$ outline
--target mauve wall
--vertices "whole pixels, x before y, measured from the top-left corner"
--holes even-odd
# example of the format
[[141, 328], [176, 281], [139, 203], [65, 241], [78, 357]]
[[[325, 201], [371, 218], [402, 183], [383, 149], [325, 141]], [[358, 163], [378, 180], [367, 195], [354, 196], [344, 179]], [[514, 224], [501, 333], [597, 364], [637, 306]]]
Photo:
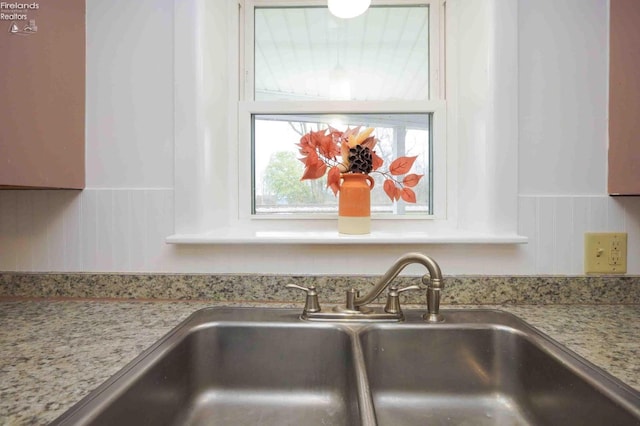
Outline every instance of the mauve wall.
[[172, 24], [173, 2], [169, 0], [87, 0], [87, 189], [81, 193], [8, 191], [0, 192], [0, 271], [120, 271], [350, 274], [381, 273], [402, 253], [415, 249], [437, 258], [446, 274], [582, 274], [583, 235], [584, 231], [625, 231], [629, 233], [629, 273], [640, 274], [640, 199], [612, 199], [606, 195], [607, 171], [608, 0], [519, 0], [519, 187], [520, 233], [529, 237], [529, 244], [513, 246], [456, 246], [452, 245], [344, 247], [316, 246], [175, 246], [164, 244], [164, 238], [173, 233], [173, 125]]

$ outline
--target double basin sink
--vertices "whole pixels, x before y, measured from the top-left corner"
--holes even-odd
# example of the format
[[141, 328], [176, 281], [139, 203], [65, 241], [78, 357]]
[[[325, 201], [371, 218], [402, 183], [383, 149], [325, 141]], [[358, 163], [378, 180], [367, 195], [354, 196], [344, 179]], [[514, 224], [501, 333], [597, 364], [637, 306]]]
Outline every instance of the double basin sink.
[[424, 323], [421, 311], [405, 311], [405, 321], [399, 323], [335, 322], [301, 321], [297, 310], [256, 308], [208, 308], [198, 311], [55, 421], [55, 425], [411, 425], [640, 425], [640, 393], [573, 353], [511, 314], [489, 310], [444, 310], [444, 323]]

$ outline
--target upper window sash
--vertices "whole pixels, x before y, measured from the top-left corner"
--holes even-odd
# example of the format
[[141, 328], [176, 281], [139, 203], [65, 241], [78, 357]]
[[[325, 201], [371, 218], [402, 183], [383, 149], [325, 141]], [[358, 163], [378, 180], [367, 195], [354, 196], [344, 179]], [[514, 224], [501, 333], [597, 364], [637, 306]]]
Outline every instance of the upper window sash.
[[[239, 95], [241, 101], [255, 101], [255, 65], [254, 61], [255, 49], [254, 31], [255, 27], [255, 9], [266, 7], [290, 7], [305, 6], [326, 7], [326, 0], [240, 0], [241, 8], [240, 30], [239, 46], [240, 56], [240, 74], [241, 74]], [[441, 0], [372, 0], [371, 7], [382, 6], [427, 6], [429, 10], [428, 54], [429, 70], [429, 100], [445, 99], [444, 62], [444, 48], [442, 44], [444, 40], [444, 7]]]

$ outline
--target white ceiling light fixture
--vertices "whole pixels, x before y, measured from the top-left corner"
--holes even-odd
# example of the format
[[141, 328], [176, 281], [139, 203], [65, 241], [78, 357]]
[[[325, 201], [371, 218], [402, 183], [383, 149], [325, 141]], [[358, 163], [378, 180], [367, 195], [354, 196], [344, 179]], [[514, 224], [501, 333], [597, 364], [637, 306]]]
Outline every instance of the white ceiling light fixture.
[[340, 65], [336, 65], [336, 67], [330, 72], [329, 95], [330, 99], [335, 100], [351, 100], [351, 85], [348, 74]]
[[371, 0], [328, 0], [328, 6], [329, 10], [334, 16], [345, 19], [357, 17], [366, 11], [370, 5]]

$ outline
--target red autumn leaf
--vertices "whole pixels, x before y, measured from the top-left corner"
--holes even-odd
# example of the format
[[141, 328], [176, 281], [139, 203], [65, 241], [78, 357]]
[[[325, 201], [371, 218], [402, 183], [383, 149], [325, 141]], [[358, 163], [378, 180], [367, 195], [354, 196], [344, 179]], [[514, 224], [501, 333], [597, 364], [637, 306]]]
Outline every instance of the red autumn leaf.
[[318, 149], [322, 155], [326, 158], [334, 158], [340, 154], [340, 149], [338, 145], [334, 140], [334, 139], [331, 135], [327, 135], [322, 137], [318, 139]]
[[310, 144], [315, 147], [319, 145], [319, 141], [324, 137], [326, 133], [326, 129], [321, 129], [323, 130], [313, 131], [309, 132], [306, 136], [309, 135], [310, 139]]
[[327, 187], [331, 189], [336, 196], [338, 192], [340, 184], [340, 172], [338, 168], [339, 167], [332, 167], [329, 171], [327, 175]]
[[306, 140], [303, 136], [300, 143], [299, 143], [295, 145], [299, 147], [299, 153], [304, 156], [308, 155], [310, 153], [315, 152], [315, 148], [310, 144], [310, 139], [307, 137]]
[[310, 150], [304, 157], [300, 159], [305, 165], [306, 167], [310, 167], [313, 168], [318, 166], [322, 162], [318, 156], [316, 151], [314, 150]]
[[372, 151], [372, 170], [376, 170], [382, 166], [384, 162], [384, 160], [380, 157], [379, 157], [375, 151]]
[[393, 161], [389, 167], [389, 170], [392, 175], [399, 175], [407, 173], [411, 168], [416, 160], [417, 156], [411, 157], [400, 157]]
[[392, 180], [386, 179], [383, 185], [383, 188], [388, 197], [392, 200], [390, 201], [395, 201], [399, 199], [398, 189], [395, 184]]
[[372, 136], [371, 136], [366, 139], [360, 144], [363, 148], [368, 148], [373, 151], [377, 142], [377, 140]]
[[327, 166], [321, 162], [314, 165], [309, 165], [307, 162], [307, 166], [305, 169], [301, 180], [310, 179], [317, 179], [321, 177], [325, 174]]
[[300, 141], [298, 145], [302, 147], [303, 146], [310, 146], [311, 138], [310, 133], [307, 133], [300, 138]]
[[404, 188], [400, 191], [400, 195], [403, 200], [408, 203], [415, 203], [416, 201], [416, 197], [415, 193], [412, 189], [408, 188]]
[[423, 175], [413, 174], [408, 174], [403, 180], [403, 185], [407, 187], [415, 187], [419, 182]]
[[330, 126], [328, 128], [329, 134], [336, 143], [339, 141], [343, 134], [344, 133]]
[[354, 136], [359, 134], [360, 130], [361, 127], [359, 126], [351, 129], [347, 128], [347, 129], [342, 135], [342, 140], [346, 142], [350, 136]]

